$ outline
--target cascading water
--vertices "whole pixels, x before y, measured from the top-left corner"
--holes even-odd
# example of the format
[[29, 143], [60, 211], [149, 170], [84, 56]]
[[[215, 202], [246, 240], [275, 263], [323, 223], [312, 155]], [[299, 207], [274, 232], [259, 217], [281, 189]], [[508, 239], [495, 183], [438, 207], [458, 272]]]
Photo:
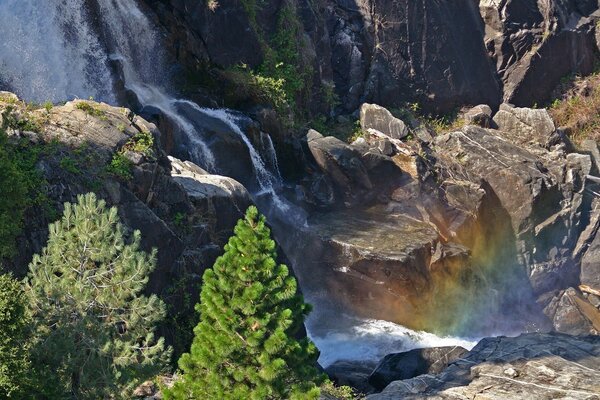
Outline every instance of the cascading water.
[[84, 98], [93, 97], [102, 101], [113, 102], [113, 80], [109, 69], [107, 55], [104, 48], [88, 23], [89, 16], [83, 2], [79, 0], [47, 0], [41, 1], [1, 0], [0, 8], [0, 82], [28, 100], [38, 102], [51, 101], [56, 102], [77, 97]]
[[[132, 94], [141, 109], [157, 110], [178, 132], [185, 141], [187, 157], [210, 172], [217, 173], [230, 161], [225, 156], [217, 157], [210, 145], [215, 133], [203, 128], [205, 124], [215, 120], [234, 134], [247, 148], [256, 185], [255, 200], [270, 220], [282, 222], [281, 233], [290, 228], [302, 232], [306, 223], [305, 213], [278, 195], [278, 188], [282, 183], [272, 142], [269, 136], [261, 133], [259, 143], [264, 159], [240, 126], [240, 116], [231, 110], [202, 108], [192, 102], [174, 97], [169, 90], [168, 73], [169, 65], [162, 47], [160, 34], [134, 0], [99, 0], [84, 2], [80, 0], [0, 0], [0, 87], [14, 91], [24, 99], [37, 102], [50, 101], [56, 102], [88, 97], [115, 104]], [[358, 319], [337, 314], [334, 325], [324, 330], [318, 317], [324, 305], [315, 297], [315, 311], [307, 323], [309, 333], [320, 347], [322, 364], [328, 365], [337, 359], [353, 359], [373, 361], [387, 353], [422, 346], [458, 344], [469, 347], [470, 342], [455, 338], [445, 339], [422, 332], [415, 332], [389, 322]], [[310, 290], [306, 288], [304, 292], [311, 302]]]

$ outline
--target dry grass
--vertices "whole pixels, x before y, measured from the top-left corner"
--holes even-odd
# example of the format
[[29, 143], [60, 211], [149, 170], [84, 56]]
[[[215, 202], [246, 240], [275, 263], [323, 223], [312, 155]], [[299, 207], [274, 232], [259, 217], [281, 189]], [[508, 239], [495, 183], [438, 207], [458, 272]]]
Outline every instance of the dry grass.
[[571, 139], [576, 145], [584, 140], [589, 139], [600, 141], [600, 74], [596, 73], [585, 78], [577, 78], [568, 84], [569, 86], [562, 96], [553, 102], [549, 109], [552, 117], [558, 127], [565, 128], [567, 133]]

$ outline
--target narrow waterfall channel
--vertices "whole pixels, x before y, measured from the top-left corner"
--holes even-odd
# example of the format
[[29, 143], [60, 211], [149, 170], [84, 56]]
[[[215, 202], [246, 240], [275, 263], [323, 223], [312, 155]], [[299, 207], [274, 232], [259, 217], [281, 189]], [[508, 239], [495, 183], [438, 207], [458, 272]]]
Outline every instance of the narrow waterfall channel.
[[[184, 148], [186, 157], [211, 173], [222, 174], [229, 160], [216, 154], [210, 146], [214, 133], [204, 128], [207, 121], [216, 121], [235, 133], [247, 148], [251, 161], [253, 182], [241, 182], [253, 192], [255, 201], [272, 222], [277, 219], [282, 226], [273, 230], [284, 248], [295, 245], [281, 236], [290, 230], [301, 231], [307, 229], [305, 212], [287, 201], [279, 193], [282, 181], [270, 136], [260, 133], [261, 148], [256, 148], [241, 127], [241, 120], [244, 116], [231, 110], [203, 108], [190, 101], [173, 96], [168, 79], [169, 64], [162, 47], [160, 34], [134, 0], [97, 0], [90, 2], [75, 0], [1, 0], [0, 8], [0, 88], [16, 92], [23, 99], [40, 103], [46, 101], [60, 102], [78, 98], [92, 98], [112, 104], [124, 105], [122, 93], [117, 93], [116, 87], [123, 87], [126, 92], [133, 94], [142, 109], [158, 110], [178, 132], [178, 137], [185, 138]], [[425, 346], [458, 345], [470, 348], [476, 342], [459, 338], [441, 338], [430, 333], [416, 332], [390, 322], [359, 319], [339, 313], [326, 329], [320, 326], [320, 315], [326, 314], [325, 305], [313, 295], [310, 287], [302, 287], [303, 292], [316, 309], [307, 324], [308, 331], [321, 351], [321, 363], [326, 366], [339, 359], [361, 360], [374, 362], [387, 353]], [[302, 259], [292, 257], [291, 261], [297, 274], [302, 270]]]

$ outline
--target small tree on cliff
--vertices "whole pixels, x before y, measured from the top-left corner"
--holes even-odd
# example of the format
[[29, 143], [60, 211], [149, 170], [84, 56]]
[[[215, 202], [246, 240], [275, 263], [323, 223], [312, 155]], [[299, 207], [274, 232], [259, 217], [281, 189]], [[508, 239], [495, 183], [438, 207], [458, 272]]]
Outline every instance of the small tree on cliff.
[[28, 330], [30, 322], [25, 296], [20, 283], [7, 274], [2, 274], [0, 278], [0, 398], [7, 399], [25, 398], [28, 379], [29, 365], [28, 355], [29, 345]]
[[154, 253], [149, 255], [140, 250], [140, 232], [135, 230], [130, 244], [124, 239], [124, 228], [119, 221], [116, 208], [107, 209], [103, 200], [98, 201], [94, 194], [79, 196], [77, 205], [66, 204], [62, 219], [50, 225], [47, 247], [32, 260], [26, 291], [30, 300], [35, 326], [35, 342], [33, 352], [33, 362], [47, 382], [42, 385], [47, 397], [56, 398], [70, 397], [80, 399], [120, 398], [126, 396], [135, 385], [158, 374], [167, 363], [169, 351], [165, 351], [163, 339], [155, 340], [153, 330], [165, 314], [164, 304], [154, 295], [147, 297], [141, 294], [156, 263]]
[[218, 258], [213, 268], [204, 273], [200, 303], [195, 307], [201, 313], [201, 320], [194, 330], [195, 336], [190, 353], [183, 355], [178, 362], [184, 376], [164, 395], [168, 399], [316, 399], [319, 395], [318, 385], [323, 379], [315, 367], [318, 354], [315, 346], [306, 338], [298, 340], [294, 337], [310, 308], [297, 293], [297, 282], [289, 274], [287, 266], [276, 264], [276, 250], [264, 217], [259, 215], [256, 207], [249, 207], [245, 219], [239, 221], [235, 229], [235, 234], [225, 247], [225, 254]]

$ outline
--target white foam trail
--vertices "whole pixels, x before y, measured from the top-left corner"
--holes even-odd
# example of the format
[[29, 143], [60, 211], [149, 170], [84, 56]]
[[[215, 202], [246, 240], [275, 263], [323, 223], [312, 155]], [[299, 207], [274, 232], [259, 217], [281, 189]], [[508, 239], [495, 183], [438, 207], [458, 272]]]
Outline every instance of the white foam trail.
[[273, 142], [271, 138], [267, 133], [261, 132], [261, 143], [263, 148], [263, 152], [266, 153], [267, 158], [270, 163], [278, 181], [282, 182], [283, 181], [279, 167], [278, 161]]
[[417, 348], [424, 348], [446, 346], [460, 346], [470, 350], [476, 345], [479, 339], [474, 339], [454, 337], [440, 337], [431, 333], [413, 330], [387, 321], [366, 319], [362, 320], [357, 320], [353, 326], [345, 326], [339, 330], [331, 329], [321, 336], [308, 332], [310, 337], [321, 352], [319, 362], [323, 367], [327, 367], [339, 360], [360, 361], [367, 363], [377, 363], [387, 354], [406, 351]]
[[203, 114], [220, 120], [226, 123], [233, 132], [237, 134], [240, 139], [244, 142], [249, 152], [252, 162], [256, 178], [261, 190], [269, 193], [274, 192], [274, 187], [279, 184], [274, 175], [269, 172], [263, 160], [249, 139], [238, 124], [238, 118], [230, 110], [224, 109], [216, 109], [200, 107], [195, 103], [185, 100], [177, 100], [178, 103], [185, 104], [191, 107], [195, 110]]

